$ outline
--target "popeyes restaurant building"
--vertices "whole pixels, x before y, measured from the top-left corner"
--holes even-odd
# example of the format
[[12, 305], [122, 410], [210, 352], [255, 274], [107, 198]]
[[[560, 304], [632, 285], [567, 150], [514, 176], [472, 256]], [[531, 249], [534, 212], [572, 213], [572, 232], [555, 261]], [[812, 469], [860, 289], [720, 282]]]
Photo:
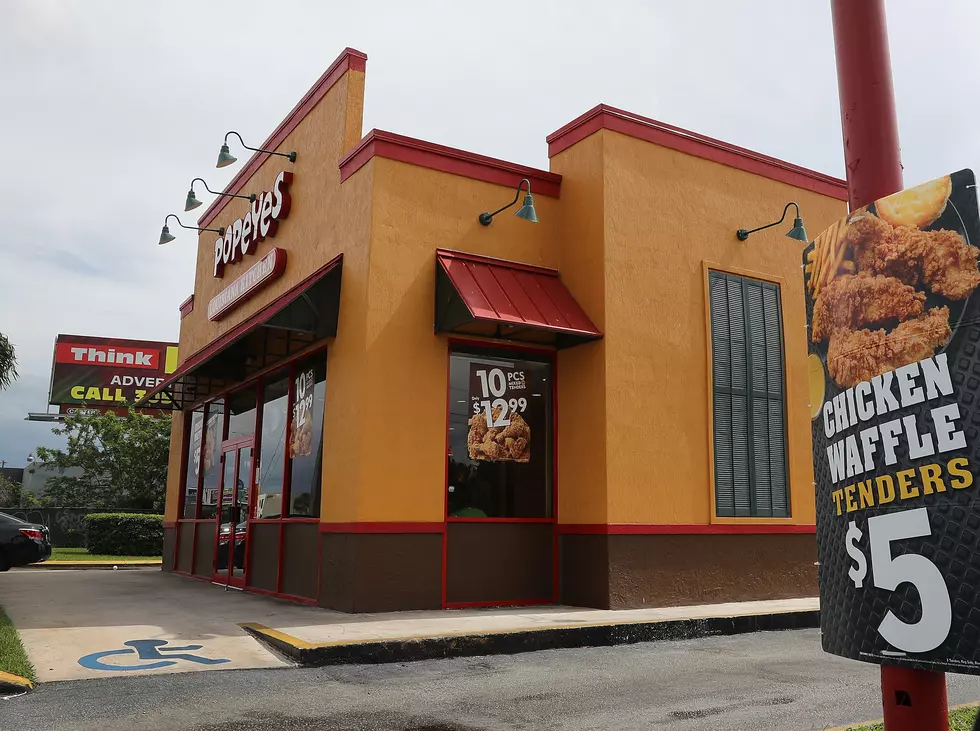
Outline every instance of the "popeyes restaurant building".
[[[784, 236], [788, 223], [738, 239], [734, 232], [770, 223], [790, 200], [797, 202], [810, 230], [818, 233], [847, 212], [845, 182], [610, 106], [599, 105], [547, 137], [551, 169], [539, 170], [379, 130], [362, 133], [366, 55], [347, 48], [260, 147], [297, 155], [295, 160], [256, 152], [224, 191], [257, 199], [218, 197], [197, 224], [226, 233], [201, 232], [193, 293], [182, 306], [178, 368], [157, 388], [175, 402], [165, 525], [164, 570], [347, 612], [555, 603], [604, 608], [628, 608], [816, 595], [814, 494], [801, 242]], [[477, 218], [511, 202], [519, 201], [484, 225]]]

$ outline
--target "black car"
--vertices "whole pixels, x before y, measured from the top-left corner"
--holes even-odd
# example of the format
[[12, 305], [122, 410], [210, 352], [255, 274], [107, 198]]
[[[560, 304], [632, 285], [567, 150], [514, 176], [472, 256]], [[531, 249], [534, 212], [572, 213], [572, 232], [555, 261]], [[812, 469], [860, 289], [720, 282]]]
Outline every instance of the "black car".
[[11, 568], [46, 561], [51, 555], [52, 550], [48, 528], [39, 524], [28, 523], [5, 513], [0, 512], [0, 571], [5, 571]]

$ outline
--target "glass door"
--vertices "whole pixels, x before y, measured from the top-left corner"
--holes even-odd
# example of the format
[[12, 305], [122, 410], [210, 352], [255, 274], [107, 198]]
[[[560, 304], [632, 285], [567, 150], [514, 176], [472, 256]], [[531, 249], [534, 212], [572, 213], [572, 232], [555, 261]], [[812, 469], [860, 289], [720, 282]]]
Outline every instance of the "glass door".
[[250, 512], [251, 485], [254, 478], [252, 466], [252, 437], [230, 441], [223, 444], [222, 459], [222, 474], [219, 504], [215, 571], [214, 580], [240, 587], [244, 585], [248, 519]]

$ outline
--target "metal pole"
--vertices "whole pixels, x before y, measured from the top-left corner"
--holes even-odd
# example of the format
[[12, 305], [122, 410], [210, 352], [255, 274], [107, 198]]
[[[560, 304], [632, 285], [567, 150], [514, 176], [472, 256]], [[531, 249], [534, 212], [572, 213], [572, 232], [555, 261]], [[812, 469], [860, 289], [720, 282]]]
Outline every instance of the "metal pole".
[[[854, 210], [903, 188], [902, 170], [883, 0], [831, 0], [845, 161], [850, 209]], [[949, 731], [945, 673], [881, 666], [882, 698], [886, 731]]]
[[903, 188], [902, 170], [883, 0], [831, 0], [845, 161], [850, 207], [856, 209]]

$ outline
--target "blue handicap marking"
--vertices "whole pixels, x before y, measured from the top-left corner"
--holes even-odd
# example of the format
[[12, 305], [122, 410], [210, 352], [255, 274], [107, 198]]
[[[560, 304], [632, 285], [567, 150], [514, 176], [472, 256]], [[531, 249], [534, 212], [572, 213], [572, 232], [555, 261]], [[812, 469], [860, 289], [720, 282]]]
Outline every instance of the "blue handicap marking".
[[[194, 651], [202, 649], [203, 645], [167, 646], [169, 641], [156, 639], [127, 640], [124, 644], [128, 649], [117, 649], [98, 652], [81, 657], [77, 662], [83, 667], [94, 670], [115, 671], [149, 670], [176, 665], [178, 660], [182, 660], [203, 665], [217, 665], [230, 662], [230, 659], [211, 659], [188, 653], [182, 651]], [[103, 662], [103, 658], [122, 655], [129, 655], [138, 654], [138, 660], [152, 662], [136, 665], [119, 665]]]

